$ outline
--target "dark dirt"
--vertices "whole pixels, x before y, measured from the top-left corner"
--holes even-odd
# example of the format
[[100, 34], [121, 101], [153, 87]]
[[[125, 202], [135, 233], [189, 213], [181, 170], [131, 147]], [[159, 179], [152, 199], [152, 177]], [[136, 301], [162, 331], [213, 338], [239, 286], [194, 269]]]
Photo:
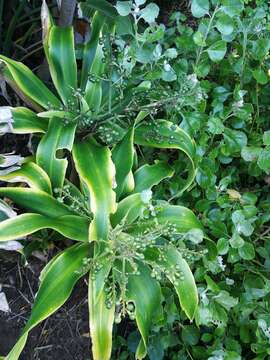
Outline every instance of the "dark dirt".
[[[85, 279], [81, 279], [75, 287], [71, 297], [66, 304], [47, 320], [46, 320], [30, 332], [26, 347], [19, 360], [85, 360], [90, 359], [90, 345], [88, 321], [87, 290]], [[2, 251], [0, 254], [0, 283], [9, 303], [11, 313], [6, 313], [0, 312], [0, 355], [6, 355], [18, 339], [21, 331], [29, 316], [36, 291], [38, 287], [38, 277], [44, 265], [41, 261], [32, 257], [30, 263], [24, 268], [20, 263], [20, 256], [15, 256], [9, 257]]]

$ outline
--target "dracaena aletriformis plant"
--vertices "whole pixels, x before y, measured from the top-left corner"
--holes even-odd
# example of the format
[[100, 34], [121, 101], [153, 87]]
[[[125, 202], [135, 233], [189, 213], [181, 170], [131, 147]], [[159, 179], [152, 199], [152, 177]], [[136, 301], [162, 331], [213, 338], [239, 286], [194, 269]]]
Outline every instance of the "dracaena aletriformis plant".
[[55, 91], [51, 91], [30, 69], [20, 62], [15, 61], [4, 56], [0, 55], [0, 68], [1, 76], [14, 90], [29, 108], [25, 107], [0, 107], [0, 134], [11, 132], [17, 134], [37, 133], [42, 136], [37, 150], [36, 161], [48, 174], [55, 189], [63, 186], [64, 176], [67, 165], [63, 150], [71, 151], [76, 133], [81, 132], [94, 133], [99, 131], [108, 141], [112, 141], [116, 134], [120, 135], [116, 124], [106, 134], [102, 134], [102, 128], [101, 124], [112, 119], [128, 105], [128, 101], [119, 101], [117, 94], [117, 79], [113, 81], [110, 64], [110, 35], [114, 30], [113, 23], [97, 11], [93, 15], [91, 23], [91, 37], [83, 46], [82, 55], [82, 66], [77, 67], [74, 40], [74, 31], [72, 27], [60, 27], [55, 25], [50, 15], [45, 1], [43, 1], [42, 11], [43, 45]]
[[[161, 148], [173, 148], [186, 153], [192, 159], [195, 155], [195, 145], [186, 133], [164, 120], [156, 120], [155, 124], [140, 122], [138, 117], [135, 123], [118, 144], [112, 148], [99, 144], [92, 135], [75, 141], [72, 152], [74, 166], [78, 176], [77, 185], [65, 179], [65, 185], [53, 195], [51, 178], [41, 167], [33, 162], [25, 162], [21, 168], [0, 177], [1, 181], [26, 183], [29, 187], [0, 187], [0, 196], [10, 199], [18, 206], [29, 211], [0, 222], [0, 241], [8, 241], [24, 237], [43, 228], [51, 229], [77, 242], [52, 259], [42, 272], [40, 285], [30, 317], [20, 338], [6, 358], [14, 360], [18, 358], [26, 342], [29, 331], [35, 326], [54, 312], [68, 299], [75, 284], [84, 274], [89, 274], [89, 316], [93, 358], [97, 360], [110, 359], [112, 344], [112, 330], [114, 322], [120, 322], [126, 315], [135, 320], [141, 336], [136, 355], [139, 360], [147, 355], [148, 338], [153, 319], [162, 315], [162, 299], [160, 282], [166, 279], [172, 283], [178, 296], [183, 311], [189, 319], [193, 319], [197, 306], [198, 299], [196, 287], [192, 273], [183, 255], [188, 253], [188, 247], [184, 251], [183, 234], [192, 229], [201, 229], [201, 224], [191, 210], [182, 206], [172, 205], [164, 201], [152, 200], [152, 188], [161, 181], [172, 176], [174, 172], [169, 165], [162, 161], [134, 169], [135, 144]], [[195, 172], [191, 171], [187, 182], [191, 182]]]

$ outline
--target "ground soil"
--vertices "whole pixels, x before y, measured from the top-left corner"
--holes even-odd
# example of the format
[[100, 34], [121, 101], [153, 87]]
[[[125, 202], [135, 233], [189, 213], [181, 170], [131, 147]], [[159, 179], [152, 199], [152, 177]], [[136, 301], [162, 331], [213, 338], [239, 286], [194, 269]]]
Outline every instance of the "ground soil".
[[[76, 286], [71, 297], [63, 307], [47, 320], [31, 331], [28, 340], [27, 345], [20, 358], [22, 360], [85, 360], [90, 359], [90, 344], [88, 322], [87, 291], [86, 279], [81, 279]], [[28, 266], [21, 266], [19, 256], [11, 256], [0, 251], [0, 283], [8, 301], [11, 311], [10, 313], [0, 312], [0, 354], [5, 356], [18, 339], [19, 335], [29, 316], [33, 302], [38, 286], [38, 277], [45, 263], [31, 256]]]

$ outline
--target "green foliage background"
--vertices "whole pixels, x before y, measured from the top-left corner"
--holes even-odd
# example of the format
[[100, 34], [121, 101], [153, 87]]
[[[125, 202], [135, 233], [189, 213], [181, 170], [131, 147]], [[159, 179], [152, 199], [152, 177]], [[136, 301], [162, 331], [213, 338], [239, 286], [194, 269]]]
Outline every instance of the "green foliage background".
[[[206, 359], [217, 360], [268, 359], [270, 354], [270, 323], [269, 306], [270, 280], [269, 276], [270, 264], [270, 129], [269, 125], [270, 25], [270, 8], [267, 1], [215, 0], [192, 0], [187, 12], [174, 11], [165, 25], [157, 19], [158, 9], [156, 4], [137, 0], [134, 8], [131, 2], [118, 2], [117, 10], [123, 17], [116, 26], [116, 36], [112, 39], [114, 47], [114, 66], [121, 74], [117, 89], [120, 99], [132, 87], [138, 86], [136, 93], [120, 121], [127, 124], [138, 108], [149, 112], [152, 117], [166, 118], [182, 128], [196, 141], [198, 167], [195, 182], [179, 199], [176, 195], [182, 190], [177, 174], [183, 174], [186, 164], [182, 156], [173, 151], [142, 150], [137, 160], [139, 164], [158, 158], [174, 165], [177, 175], [156, 186], [154, 193], [155, 198], [163, 198], [192, 209], [203, 224], [208, 238], [203, 239], [200, 232], [192, 231], [187, 233], [182, 240], [183, 253], [191, 266], [197, 283], [200, 301], [195, 320], [192, 324], [180, 310], [178, 300], [168, 282], [163, 281], [164, 312], [163, 317], [157, 320], [151, 330], [149, 352], [149, 360]], [[127, 337], [121, 336], [120, 327], [115, 326], [113, 358], [118, 360], [134, 359], [139, 339], [138, 331], [131, 328]], [[108, 130], [105, 125], [96, 130], [101, 142], [113, 144], [118, 136]], [[1, 42], [8, 55], [10, 50], [10, 36]], [[77, 57], [81, 57], [81, 48], [77, 46]], [[83, 14], [87, 16], [87, 6], [82, 7]], [[131, 24], [132, 18], [136, 23], [135, 31]], [[137, 6], [140, 12], [135, 12]]]

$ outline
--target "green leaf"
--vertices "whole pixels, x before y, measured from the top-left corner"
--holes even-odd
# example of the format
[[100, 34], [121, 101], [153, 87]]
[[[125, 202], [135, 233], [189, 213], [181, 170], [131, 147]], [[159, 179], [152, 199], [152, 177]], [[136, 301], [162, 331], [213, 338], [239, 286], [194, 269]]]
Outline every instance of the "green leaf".
[[[164, 264], [168, 271], [168, 275], [167, 276], [175, 288], [179, 298], [180, 304], [182, 308], [190, 320], [193, 320], [198, 304], [198, 295], [196, 286], [194, 278], [192, 273], [186, 261], [182, 257], [180, 253], [173, 247], [170, 247], [164, 255]], [[180, 273], [179, 280], [173, 276], [174, 271], [177, 267]]]
[[143, 18], [146, 22], [150, 24], [154, 22], [156, 22], [155, 21], [159, 14], [159, 7], [154, 3], [149, 3], [147, 6], [140, 11], [140, 18]]
[[231, 246], [233, 247], [231, 248], [239, 248], [243, 246], [244, 245], [244, 241], [242, 237], [236, 232], [234, 232], [233, 235], [229, 241]]
[[8, 132], [11, 132], [15, 134], [22, 134], [41, 133], [45, 133], [47, 129], [48, 125], [48, 123], [47, 119], [41, 119], [33, 112], [29, 109], [22, 107], [17, 107], [15, 108], [10, 108], [12, 115], [12, 123], [11, 130]]
[[55, 95], [51, 92], [49, 90], [38, 77], [35, 76], [30, 69], [20, 62], [15, 61], [1, 55], [0, 60], [5, 65], [8, 72], [3, 74], [4, 78], [8, 75], [7, 82], [15, 85], [20, 91], [23, 95], [33, 101], [37, 104], [46, 109], [53, 106], [57, 108], [61, 107], [61, 103]]
[[142, 359], [144, 356], [147, 348], [149, 331], [150, 331], [153, 321], [154, 317], [158, 314], [162, 312], [161, 303], [161, 290], [158, 282], [151, 277], [150, 270], [146, 266], [140, 265], [138, 268], [140, 272], [140, 275], [134, 275], [130, 274], [128, 278], [127, 295], [127, 300], [134, 302], [135, 306], [135, 316], [137, 325], [139, 330], [142, 337], [143, 344], [139, 344], [139, 347], [136, 354], [138, 359]]
[[215, 116], [211, 116], [208, 121], [207, 123], [208, 129], [211, 134], [222, 134], [225, 128], [221, 119]]
[[202, 17], [207, 14], [209, 13], [209, 1], [207, 0], [192, 0], [191, 7], [191, 11], [193, 16], [198, 18]]
[[242, 11], [244, 8], [244, 4], [242, 0], [222, 0], [222, 5], [221, 10], [228, 15], [232, 17], [235, 16], [240, 15]]
[[206, 45], [205, 40], [203, 35], [200, 31], [196, 31], [193, 36], [194, 43], [199, 46], [204, 46]]
[[248, 162], [251, 162], [257, 160], [262, 150], [260, 147], [248, 146], [244, 146], [241, 151], [241, 155], [244, 160]]
[[89, 8], [96, 10], [98, 10], [101, 15], [104, 16], [104, 15], [114, 20], [116, 18], [118, 14], [114, 6], [109, 2], [105, 0], [88, 0], [84, 2], [86, 3], [81, 3], [79, 4], [82, 9]]
[[243, 246], [238, 249], [238, 252], [241, 258], [245, 260], [251, 260], [255, 258], [255, 250], [253, 244], [249, 243], [250, 242], [245, 242]]
[[88, 236], [89, 220], [85, 218], [79, 216], [69, 215], [56, 218], [52, 218], [47, 216], [36, 214], [22, 214], [7, 220], [0, 222], [0, 241], [5, 241], [12, 240], [24, 237], [42, 229], [52, 229], [58, 232], [67, 238], [79, 241], [88, 242]]
[[115, 213], [111, 215], [111, 223], [113, 227], [114, 227], [122, 222], [126, 225], [128, 225], [135, 221], [138, 217], [142, 216], [143, 212], [151, 198], [152, 192], [148, 190], [146, 190], [141, 193], [133, 194], [128, 196], [119, 202], [117, 209]]
[[66, 159], [60, 158], [57, 157], [59, 150], [67, 149], [67, 150], [71, 151], [75, 135], [76, 125], [72, 123], [65, 126], [62, 119], [56, 118], [52, 118], [49, 123], [48, 131], [44, 137], [41, 140], [38, 146], [36, 155], [36, 159], [37, 163], [40, 167], [44, 169], [50, 178], [52, 183], [53, 189], [62, 188], [64, 181], [65, 176], [68, 163]]
[[228, 311], [233, 307], [237, 305], [238, 301], [238, 299], [231, 296], [230, 295], [227, 291], [221, 290], [218, 295], [214, 296], [214, 300], [221, 305]]
[[89, 230], [89, 241], [98, 240], [102, 239], [106, 240], [108, 236], [109, 226], [109, 215], [115, 212], [116, 208], [115, 198], [116, 198], [114, 191], [112, 190], [115, 171], [111, 158], [111, 154], [109, 148], [98, 144], [93, 138], [89, 137], [87, 139], [75, 143], [73, 151], [73, 156], [76, 169], [82, 182], [87, 188], [90, 194], [90, 207], [94, 217]]
[[259, 155], [257, 163], [260, 169], [264, 171], [268, 174], [270, 173], [270, 147], [268, 146], [263, 149], [262, 150]]
[[95, 12], [95, 13], [92, 19], [91, 28], [91, 36], [89, 41], [85, 44], [83, 54], [83, 60], [81, 76], [81, 88], [84, 90], [88, 79], [88, 75], [91, 67], [96, 55], [97, 49], [99, 45], [99, 39], [102, 35], [102, 29], [105, 21], [105, 17], [99, 12]]
[[223, 134], [225, 142], [225, 145], [224, 150], [222, 147], [222, 153], [223, 151], [224, 155], [228, 155], [236, 153], [241, 152], [241, 149], [247, 145], [247, 137], [245, 133], [241, 131], [233, 130], [227, 128], [226, 127]]
[[67, 215], [77, 215], [72, 211], [65, 205], [59, 202], [51, 196], [45, 192], [37, 190], [26, 188], [2, 187], [0, 189], [0, 196], [8, 197], [18, 205], [25, 209], [50, 217], [55, 218]]
[[50, 194], [52, 193], [51, 184], [50, 180], [48, 176], [45, 171], [33, 162], [29, 162], [23, 164], [20, 169], [16, 170], [5, 175], [0, 175], [0, 180], [13, 183], [25, 182], [34, 189], [41, 190]]
[[227, 36], [231, 34], [233, 32], [234, 28], [234, 22], [232, 18], [228, 15], [224, 14], [221, 14], [218, 19], [216, 23], [216, 26], [220, 33]]
[[89, 74], [95, 78], [94, 82], [90, 79], [86, 82], [85, 95], [85, 99], [88, 105], [91, 112], [94, 113], [98, 113], [99, 111], [102, 99], [102, 83], [101, 78], [105, 67], [103, 45], [98, 43], [97, 48], [96, 46], [95, 56], [91, 65], [89, 69]]
[[114, 148], [112, 152], [112, 159], [115, 166], [116, 172], [116, 189], [115, 189], [117, 200], [120, 197], [124, 189], [124, 186], [131, 171], [133, 165], [134, 151], [133, 140], [134, 142], [134, 128], [132, 127], [127, 133], [123, 139]]
[[89, 244], [79, 244], [81, 245], [76, 245], [64, 251], [54, 259], [51, 260], [52, 264], [48, 268], [40, 285], [30, 317], [24, 329], [21, 337], [7, 356], [7, 360], [15, 360], [19, 359], [21, 353], [26, 343], [29, 331], [52, 314], [64, 304], [69, 297], [76, 282], [84, 275], [85, 271], [84, 260], [89, 257], [90, 253]]
[[162, 161], [160, 161], [152, 165], [147, 164], [142, 166], [134, 173], [135, 185], [134, 193], [142, 192], [144, 190], [150, 189], [155, 185], [156, 185], [165, 178], [172, 177], [174, 173], [174, 170], [166, 163]]
[[135, 129], [135, 143], [139, 145], [147, 146], [155, 148], [160, 148], [177, 149], [183, 152], [187, 155], [188, 163], [187, 169], [188, 171], [188, 176], [186, 180], [182, 180], [182, 189], [173, 197], [178, 197], [190, 186], [193, 181], [195, 176], [196, 158], [196, 147], [194, 142], [189, 136], [189, 135], [180, 128], [174, 124], [168, 121], [164, 120], [156, 120], [155, 123], [151, 123], [143, 124], [139, 126]]
[[165, 205], [165, 206], [161, 204], [160, 208], [155, 216], [135, 224], [130, 228], [132, 232], [140, 233], [154, 225], [158, 223], [163, 225], [170, 224], [174, 225], [179, 233], [185, 233], [193, 229], [199, 229], [204, 230], [200, 222], [195, 215], [191, 210], [185, 207], [176, 205]]
[[116, 9], [120, 16], [126, 16], [130, 14], [131, 12], [132, 2], [130, 1], [117, 1], [116, 5]]
[[111, 268], [105, 265], [105, 272], [103, 269], [101, 270], [102, 274], [98, 273], [93, 280], [90, 273], [89, 280], [88, 302], [89, 306], [89, 319], [90, 331], [92, 343], [92, 351], [94, 359], [110, 360], [112, 347], [112, 335], [113, 325], [115, 314], [115, 304], [113, 299], [109, 309], [106, 305], [106, 294], [104, 290], [105, 281], [108, 274]]
[[207, 50], [209, 57], [213, 62], [217, 62], [222, 60], [224, 57], [227, 51], [226, 42], [222, 40], [219, 40], [210, 46]]
[[49, 31], [48, 38], [48, 49], [46, 53], [52, 79], [55, 86], [64, 104], [68, 105], [71, 100], [76, 102], [76, 98], [74, 96], [74, 92], [77, 88], [77, 67], [75, 55], [74, 42], [74, 38], [73, 27], [64, 27], [52, 26]]
[[264, 85], [268, 83], [268, 75], [260, 68], [257, 69], [253, 71], [252, 72], [253, 76], [258, 83], [262, 85]]
[[263, 144], [267, 146], [270, 145], [270, 130], [266, 131], [263, 133]]

